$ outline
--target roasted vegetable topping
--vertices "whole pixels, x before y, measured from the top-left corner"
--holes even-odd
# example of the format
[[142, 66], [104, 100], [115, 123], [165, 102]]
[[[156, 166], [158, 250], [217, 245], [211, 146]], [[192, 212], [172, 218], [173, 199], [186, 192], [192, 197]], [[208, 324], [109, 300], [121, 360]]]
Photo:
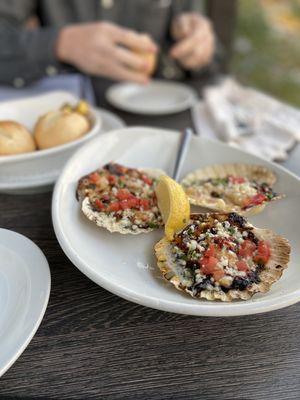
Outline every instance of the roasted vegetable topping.
[[256, 237], [252, 230], [252, 226], [242, 217], [235, 213], [228, 214], [200, 214], [191, 216], [192, 221], [185, 229], [175, 236], [171, 244], [171, 251], [172, 255], [186, 286], [195, 294], [202, 290], [222, 290], [226, 292], [231, 289], [245, 290], [248, 286], [260, 281], [259, 275], [271, 256], [271, 252], [269, 243]]
[[108, 214], [116, 221], [121, 223], [124, 228], [135, 230], [139, 228], [148, 228], [153, 229], [162, 225], [162, 219], [157, 204], [156, 196], [154, 191], [157, 181], [145, 172], [132, 168], [128, 168], [115, 163], [108, 163], [103, 168], [93, 172], [81, 179], [78, 186], [77, 193], [81, 198], [88, 197], [94, 210]]

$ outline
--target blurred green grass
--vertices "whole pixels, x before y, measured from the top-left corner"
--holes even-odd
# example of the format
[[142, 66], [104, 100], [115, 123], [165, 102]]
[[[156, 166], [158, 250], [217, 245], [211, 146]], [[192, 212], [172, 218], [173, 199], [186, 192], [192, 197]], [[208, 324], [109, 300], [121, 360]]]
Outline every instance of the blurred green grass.
[[[253, 0], [239, 0], [239, 13], [236, 31], [235, 50], [231, 65], [231, 71], [241, 83], [253, 86], [273, 95], [276, 97], [296, 106], [300, 107], [300, 34], [285, 33], [278, 30], [278, 26], [274, 26], [274, 22], [267, 17], [263, 1]], [[300, 6], [297, 0], [291, 0], [290, 3], [293, 16], [300, 19]], [[266, 2], [268, 7], [272, 7], [272, 4]], [[295, 7], [297, 1], [297, 7]]]

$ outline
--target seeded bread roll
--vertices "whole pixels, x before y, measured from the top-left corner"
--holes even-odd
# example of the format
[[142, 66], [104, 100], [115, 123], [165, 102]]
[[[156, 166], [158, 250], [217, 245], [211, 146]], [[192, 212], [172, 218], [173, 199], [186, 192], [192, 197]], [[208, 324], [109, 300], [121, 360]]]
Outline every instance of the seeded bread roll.
[[34, 130], [34, 136], [39, 149], [46, 149], [61, 145], [78, 139], [87, 133], [90, 127], [90, 125], [87, 118], [78, 113], [64, 110], [50, 112], [39, 118]]
[[12, 121], [0, 121], [0, 155], [12, 155], [35, 151], [36, 146], [33, 138], [29, 131], [22, 125], [16, 122]]

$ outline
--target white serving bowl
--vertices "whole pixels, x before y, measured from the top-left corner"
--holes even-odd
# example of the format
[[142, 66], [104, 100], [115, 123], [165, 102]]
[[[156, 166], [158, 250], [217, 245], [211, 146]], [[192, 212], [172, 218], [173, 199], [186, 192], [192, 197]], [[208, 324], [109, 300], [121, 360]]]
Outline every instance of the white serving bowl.
[[[59, 175], [64, 165], [71, 155], [84, 143], [95, 137], [99, 132], [101, 125], [101, 120], [92, 107], [91, 119], [92, 123], [92, 127], [84, 136], [74, 141], [55, 147], [44, 150], [40, 150], [33, 152], [16, 155], [0, 156], [0, 192], [21, 193], [28, 193], [32, 192], [43, 191], [55, 182]], [[12, 120], [21, 123], [31, 132], [33, 132], [33, 128], [39, 117], [48, 112], [59, 109], [65, 103], [75, 104], [80, 100], [68, 92], [62, 91], [54, 91], [45, 94], [27, 98], [0, 103], [0, 120]]]

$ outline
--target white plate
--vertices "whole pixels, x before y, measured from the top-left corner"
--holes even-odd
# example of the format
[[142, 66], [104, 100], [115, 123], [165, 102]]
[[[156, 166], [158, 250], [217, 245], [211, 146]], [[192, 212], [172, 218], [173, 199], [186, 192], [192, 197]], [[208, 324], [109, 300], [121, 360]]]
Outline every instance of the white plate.
[[[78, 140], [50, 149], [24, 154], [13, 156], [0, 156], [0, 192], [15, 193], [34, 193], [51, 189], [51, 187], [58, 177], [66, 161], [82, 144], [101, 133], [124, 126], [123, 121], [118, 117], [112, 113], [105, 110], [97, 109], [93, 109], [94, 123], [93, 127], [90, 132]], [[74, 103], [78, 100], [71, 93], [60, 91], [53, 91], [48, 94], [36, 96], [30, 98], [12, 101], [4, 103], [0, 103], [0, 119], [11, 119], [23, 123], [28, 129], [32, 130], [35, 123], [39, 116], [50, 110], [59, 108], [62, 104], [67, 102]]]
[[195, 102], [197, 98], [196, 92], [190, 87], [184, 84], [175, 82], [171, 82], [160, 80], [154, 80], [146, 85], [140, 85], [132, 83], [123, 83], [115, 84], [108, 89], [106, 93], [107, 100], [114, 106], [120, 109], [134, 113], [152, 115], [160, 115], [180, 112], [190, 108]]
[[101, 132], [101, 133], [105, 133], [114, 130], [125, 127], [126, 125], [124, 121], [119, 116], [114, 113], [104, 109], [100, 108], [95, 108], [96, 116], [97, 114], [102, 121]]
[[0, 377], [12, 365], [25, 349], [34, 335], [40, 324], [46, 309], [49, 297], [50, 289], [50, 273], [48, 263], [45, 257], [39, 248], [31, 241], [25, 237], [17, 233], [4, 229], [0, 229], [0, 258], [1, 262], [0, 273]]
[[299, 200], [300, 196], [300, 182], [298, 178], [281, 167], [264, 161], [251, 155], [223, 144], [198, 137], [193, 137], [183, 169], [182, 176], [194, 169], [213, 163], [234, 162], [257, 163], [271, 168], [279, 175], [275, 190], [287, 194], [287, 199], [270, 204], [264, 212], [250, 219], [259, 227], [268, 227], [288, 238], [292, 246], [292, 254], [289, 269], [285, 271], [281, 280], [274, 285], [269, 293], [255, 295], [251, 300], [228, 303], [214, 302], [203, 300], [196, 300], [185, 294], [178, 291], [169, 284], [163, 281], [157, 268], [152, 246], [164, 235], [162, 230], [137, 236], [129, 235], [111, 234], [107, 231], [99, 228], [85, 218], [80, 211], [79, 205], [75, 198], [75, 192], [77, 181], [81, 176], [112, 160], [131, 166], [158, 167], [171, 174], [173, 167], [178, 138], [178, 132], [140, 127], [117, 130], [104, 135], [86, 145], [71, 158], [56, 185], [53, 196], [52, 213], [55, 231], [60, 244], [68, 257], [84, 274], [104, 288], [128, 300], [147, 306], [167, 311], [188, 314], [208, 316], [228, 316], [250, 314], [268, 311], [287, 306], [300, 300], [300, 270], [299, 266], [300, 252], [299, 240], [300, 234]]

